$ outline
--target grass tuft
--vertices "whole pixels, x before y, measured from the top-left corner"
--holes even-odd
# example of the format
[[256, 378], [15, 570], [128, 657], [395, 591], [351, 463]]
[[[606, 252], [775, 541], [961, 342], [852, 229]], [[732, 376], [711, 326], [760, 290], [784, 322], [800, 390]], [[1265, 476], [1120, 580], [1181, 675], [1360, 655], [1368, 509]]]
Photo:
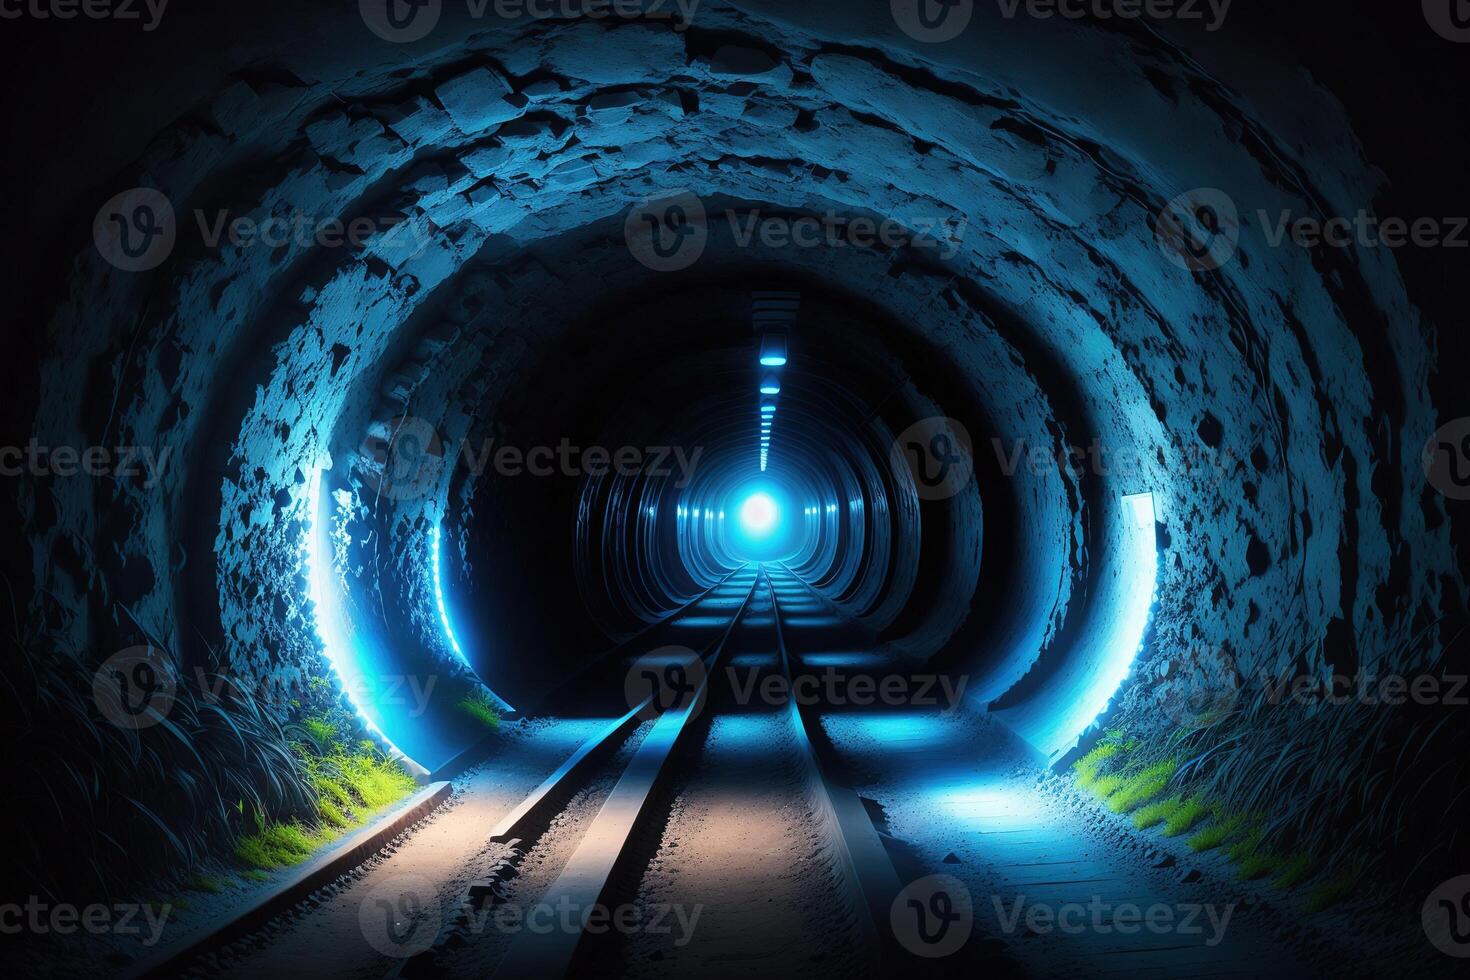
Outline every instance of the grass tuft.
[[1079, 787], [1090, 790], [1094, 788], [1100, 776], [1104, 765], [1122, 752], [1122, 746], [1116, 742], [1104, 742], [1097, 745], [1073, 764], [1073, 768]]
[[1132, 823], [1137, 829], [1142, 830], [1164, 823], [1177, 813], [1184, 804], [1183, 798], [1177, 795], [1167, 799], [1153, 802], [1145, 805], [1135, 812], [1132, 819]]
[[1237, 875], [1242, 880], [1255, 880], [1277, 871], [1284, 866], [1286, 859], [1282, 855], [1264, 848], [1264, 831], [1258, 827], [1253, 829], [1243, 838], [1232, 845], [1228, 852], [1230, 859], [1239, 865]]
[[473, 694], [461, 700], [458, 704], [457, 708], [490, 729], [498, 729], [501, 720], [500, 715], [487, 692], [482, 688], [476, 690]]
[[[318, 848], [340, 837], [343, 832], [366, 823], [375, 813], [412, 793], [417, 784], [398, 762], [381, 753], [370, 741], [359, 741], [349, 752], [344, 731], [324, 718], [308, 718], [300, 724], [314, 745], [299, 741], [292, 745], [308, 773], [308, 781], [317, 796], [312, 820], [269, 821], [258, 817], [256, 832], [238, 839], [235, 851], [237, 857], [252, 868], [274, 870], [299, 864], [314, 854]], [[316, 754], [315, 747], [326, 748], [326, 754]]]
[[1311, 856], [1305, 853], [1298, 852], [1285, 860], [1280, 868], [1278, 875], [1271, 883], [1273, 887], [1281, 889], [1289, 889], [1296, 886], [1308, 878], [1315, 870], [1315, 863]]
[[301, 726], [319, 746], [325, 749], [329, 749], [337, 739], [337, 729], [327, 720], [320, 718], [309, 718], [301, 721]]
[[269, 823], [257, 833], [248, 835], [237, 842], [235, 853], [240, 860], [256, 868], [274, 870], [296, 865], [306, 860], [323, 844], [334, 838], [330, 830], [310, 828], [297, 821], [287, 823]]
[[1144, 768], [1125, 778], [1108, 798], [1108, 805], [1114, 812], [1123, 813], [1131, 811], [1162, 793], [1179, 766], [1175, 760], [1165, 760]]
[[225, 890], [226, 884], [219, 879], [208, 875], [197, 874], [192, 876], [186, 881], [184, 886], [190, 890], [212, 894], [219, 894]]
[[1174, 837], [1192, 829], [1212, 812], [1209, 806], [1200, 796], [1190, 796], [1182, 801], [1178, 808], [1166, 817], [1163, 832], [1165, 836]]
[[1214, 820], [1199, 831], [1187, 841], [1187, 845], [1195, 852], [1202, 852], [1216, 848], [1238, 835], [1246, 826], [1247, 818], [1242, 813], [1229, 816], [1216, 816]]
[[1244, 836], [1232, 843], [1227, 852], [1230, 860], [1239, 863], [1243, 862], [1259, 853], [1264, 839], [1264, 832], [1260, 827], [1256, 826], [1250, 828]]
[[1342, 871], [1312, 888], [1308, 895], [1305, 905], [1307, 912], [1312, 913], [1321, 911], [1338, 903], [1352, 893], [1357, 882], [1357, 875], [1351, 871]]

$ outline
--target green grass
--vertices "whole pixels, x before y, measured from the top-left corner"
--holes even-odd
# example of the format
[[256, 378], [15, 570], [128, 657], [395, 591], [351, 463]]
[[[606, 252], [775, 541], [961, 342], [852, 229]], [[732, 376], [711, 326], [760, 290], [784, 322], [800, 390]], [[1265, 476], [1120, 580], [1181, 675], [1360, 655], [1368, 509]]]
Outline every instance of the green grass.
[[1184, 804], [1183, 798], [1177, 795], [1166, 799], [1153, 802], [1143, 806], [1135, 812], [1132, 818], [1132, 822], [1136, 829], [1143, 830], [1164, 823], [1177, 813]]
[[1211, 813], [1210, 807], [1201, 797], [1192, 796], [1183, 800], [1177, 808], [1167, 816], [1164, 822], [1163, 834], [1168, 837], [1174, 837], [1192, 829]]
[[499, 727], [501, 719], [488, 693], [482, 689], [477, 689], [473, 694], [461, 700], [457, 706], [460, 711], [464, 712], [488, 728], [495, 729]]
[[1342, 871], [1312, 888], [1306, 900], [1306, 911], [1310, 913], [1321, 911], [1336, 904], [1351, 894], [1357, 882], [1357, 875], [1351, 871]]
[[1255, 880], [1279, 871], [1285, 866], [1286, 857], [1263, 847], [1264, 839], [1264, 831], [1258, 827], [1253, 829], [1230, 847], [1228, 853], [1230, 860], [1238, 864], [1237, 875], [1242, 880]]
[[367, 809], [374, 811], [398, 801], [414, 791], [416, 783], [397, 761], [378, 753], [368, 754], [359, 752], [352, 755], [332, 757], [330, 761], [336, 763], [344, 784]]
[[1127, 776], [1108, 798], [1108, 805], [1115, 813], [1127, 813], [1162, 793], [1179, 766], [1175, 760], [1165, 760], [1146, 767], [1131, 775]]
[[270, 880], [270, 875], [263, 870], [256, 868], [247, 868], [240, 872], [241, 877], [249, 881], [258, 883]]
[[1076, 761], [1072, 766], [1079, 786], [1085, 789], [1091, 789], [1099, 777], [1103, 764], [1118, 754], [1121, 748], [1117, 743], [1102, 743], [1095, 747]]
[[317, 799], [312, 819], [267, 820], [258, 817], [256, 832], [238, 839], [234, 854], [252, 869], [274, 870], [299, 864], [348, 830], [366, 823], [375, 813], [412, 793], [417, 784], [398, 762], [386, 756], [369, 741], [361, 741], [349, 752], [343, 730], [325, 719], [311, 717], [300, 724], [318, 746], [327, 749], [326, 754], [317, 754], [314, 747], [297, 741], [292, 747], [303, 763]]
[[224, 891], [227, 885], [219, 879], [208, 875], [197, 874], [190, 877], [185, 883], [185, 887], [191, 890], [212, 894], [218, 894]]
[[1294, 887], [1311, 876], [1315, 869], [1315, 863], [1309, 852], [1297, 851], [1289, 854], [1266, 848], [1264, 830], [1256, 824], [1230, 847], [1228, 853], [1230, 860], [1238, 865], [1238, 877], [1242, 880], [1254, 880], [1274, 875], [1270, 883], [1272, 887], [1286, 889]]
[[309, 718], [302, 721], [301, 725], [321, 747], [331, 747], [337, 738], [337, 728], [326, 720], [319, 718]]
[[245, 863], [257, 868], [274, 870], [296, 865], [306, 860], [323, 844], [335, 838], [332, 830], [321, 828], [311, 828], [297, 821], [269, 823], [257, 833], [246, 836], [237, 843], [235, 855]]
[[1250, 855], [1241, 861], [1237, 873], [1240, 880], [1256, 880], [1278, 872], [1284, 867], [1286, 860], [1283, 856], [1268, 851], [1263, 851]]
[[1259, 827], [1252, 827], [1245, 835], [1237, 840], [1229, 847], [1227, 854], [1231, 860], [1240, 863], [1260, 853], [1264, 837], [1264, 831]]
[[[1238, 866], [1238, 877], [1243, 880], [1253, 880], [1273, 875], [1272, 888], [1292, 889], [1312, 875], [1316, 864], [1308, 853], [1301, 852], [1285, 855], [1262, 848], [1264, 833], [1257, 826], [1230, 846], [1228, 855]], [[1210, 808], [1201, 798], [1177, 796], [1149, 803], [1135, 812], [1132, 822], [1140, 831], [1163, 823], [1166, 835], [1174, 836], [1192, 827], [1210, 813]], [[1220, 846], [1243, 828], [1246, 822], [1238, 818], [1227, 819], [1200, 832], [1189, 842], [1192, 849], [1200, 851]]]
[[1277, 876], [1271, 883], [1274, 888], [1287, 889], [1293, 888], [1311, 876], [1315, 869], [1315, 862], [1310, 855], [1298, 852], [1285, 860], [1281, 866]]
[[1228, 816], [1216, 815], [1215, 819], [1188, 840], [1187, 844], [1194, 852], [1202, 852], [1216, 848], [1238, 835], [1246, 827], [1247, 819], [1242, 813]]
[[[1121, 731], [1112, 731], [1072, 766], [1078, 786], [1102, 798], [1115, 813], [1132, 813], [1132, 824], [1141, 831], [1160, 825], [1163, 836], [1174, 837], [1193, 831], [1186, 843], [1197, 854], [1224, 846], [1240, 880], [1269, 879], [1270, 887], [1284, 890], [1298, 887], [1315, 876], [1320, 868], [1310, 849], [1283, 851], [1268, 846], [1262, 813], [1229, 813], [1220, 801], [1197, 794], [1178, 794], [1159, 799], [1179, 770], [1178, 760], [1168, 759], [1143, 766], [1128, 759], [1140, 743], [1126, 738]], [[1349, 870], [1315, 884], [1305, 902], [1308, 913], [1332, 906], [1352, 894], [1358, 877]]]

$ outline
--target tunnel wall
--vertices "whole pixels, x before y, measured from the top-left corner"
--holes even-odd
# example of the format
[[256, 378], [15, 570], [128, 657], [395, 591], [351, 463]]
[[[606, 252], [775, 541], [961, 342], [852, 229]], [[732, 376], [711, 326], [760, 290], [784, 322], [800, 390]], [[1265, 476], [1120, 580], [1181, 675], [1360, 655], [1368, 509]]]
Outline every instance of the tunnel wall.
[[[926, 49], [862, 14], [748, 2], [712, 9], [686, 32], [662, 24], [537, 24], [500, 32], [441, 30], [432, 42], [399, 50], [371, 44], [267, 68], [246, 49], [219, 65], [213, 91], [180, 113], [107, 188], [157, 187], [180, 214], [180, 244], [158, 269], [133, 274], [111, 267], [81, 237], [48, 331], [33, 430], [49, 444], [167, 446], [174, 461], [158, 484], [29, 481], [16, 501], [30, 556], [25, 642], [89, 664], [144, 635], [185, 662], [286, 686], [324, 673], [303, 580], [301, 543], [313, 474], [351, 466], [371, 425], [410, 413], [450, 440], [489, 432], [501, 388], [604, 282], [654, 285], [660, 276], [629, 262], [620, 227], [632, 202], [688, 188], [710, 203], [891, 217], [912, 228], [940, 218], [964, 230], [941, 251], [741, 249], [717, 217], [704, 261], [779, 262], [881, 304], [889, 317], [946, 357], [982, 416], [975, 448], [1022, 446], [1052, 459], [1094, 439], [1137, 462], [1126, 474], [1047, 467], [977, 492], [1010, 497], [1030, 548], [1008, 590], [1028, 599], [985, 629], [1015, 641], [1002, 650], [948, 648], [972, 623], [975, 589], [958, 581], [893, 643], [910, 656], [944, 655], [984, 669], [986, 699], [1031, 697], [1067, 658], [1118, 532], [1101, 520], [1119, 494], [1153, 488], [1165, 534], [1152, 659], [1215, 649], [1240, 677], [1284, 671], [1304, 657], [1310, 670], [1391, 669], [1408, 636], [1466, 603], [1443, 501], [1423, 481], [1418, 453], [1437, 421], [1428, 393], [1437, 343], [1386, 251], [1324, 256], [1264, 244], [1265, 229], [1246, 225], [1237, 260], [1206, 274], [1177, 267], [1157, 246], [1154, 215], [1186, 186], [1227, 186], [1238, 200], [1270, 209], [1349, 214], [1377, 183], [1337, 105], [1306, 79], [1293, 79], [1294, 114], [1226, 87], [1229, 51], [1211, 51], [1212, 74], [1161, 35], [1143, 39], [1075, 25], [1062, 28], [1074, 73], [1040, 71], [1020, 54], [1041, 26], [998, 21], [953, 50]], [[447, 518], [451, 553], [473, 562], [468, 515], [497, 492], [446, 474], [421, 500], [394, 501], [378, 517], [396, 551], [394, 608], [411, 611], [426, 656], [447, 662], [424, 595], [428, 528]], [[279, 213], [407, 218], [360, 249], [204, 247], [193, 237], [193, 208], [264, 218]], [[954, 536], [980, 541], [980, 506], [948, 505]]]

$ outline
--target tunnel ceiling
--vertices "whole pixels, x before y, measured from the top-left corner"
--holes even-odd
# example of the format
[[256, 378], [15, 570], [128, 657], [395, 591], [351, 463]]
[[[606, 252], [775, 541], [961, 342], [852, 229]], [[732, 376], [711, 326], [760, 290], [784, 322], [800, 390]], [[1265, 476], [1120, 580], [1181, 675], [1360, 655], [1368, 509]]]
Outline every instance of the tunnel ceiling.
[[[1255, 213], [1351, 214], [1380, 187], [1341, 107], [1306, 75], [1257, 63], [1250, 83], [1224, 37], [1189, 48], [1163, 31], [994, 19], [953, 45], [924, 45], [898, 31], [886, 11], [742, 1], [701, 7], [692, 25], [655, 19], [483, 24], [448, 14], [429, 39], [398, 45], [367, 35], [356, 15], [302, 14], [291, 50], [267, 49], [246, 34], [211, 64], [182, 63], [180, 85], [113, 123], [150, 132], [106, 180], [73, 188], [81, 208], [169, 202], [177, 240], [155, 267], [128, 272], [78, 234], [47, 325], [32, 427], [49, 444], [170, 446], [160, 484], [35, 481], [19, 499], [29, 557], [27, 641], [81, 659], [142, 640], [238, 678], [308, 679], [324, 671], [301, 554], [322, 486], [375, 543], [342, 557], [387, 648], [414, 647], [425, 664], [453, 663], [424, 572], [434, 534], [453, 558], [446, 577], [477, 648], [466, 665], [509, 700], [535, 697], [599, 642], [628, 636], [718, 581], [720, 568], [681, 563], [655, 538], [629, 565], [609, 566], [607, 513], [635, 513], [616, 486], [512, 484], [466, 471], [460, 449], [577, 437], [594, 446], [737, 446], [755, 427], [753, 292], [800, 296], [773, 454], [811, 459], [812, 488], [852, 485], [888, 508], [865, 524], [869, 562], [825, 582], [830, 596], [881, 632], [891, 656], [976, 670], [975, 698], [1000, 710], [1025, 708], [1107, 616], [1117, 587], [1124, 495], [1153, 492], [1160, 546], [1151, 658], [1214, 650], [1209, 668], [1239, 675], [1390, 665], [1409, 637], [1466, 603], [1443, 500], [1423, 480], [1419, 453], [1438, 416], [1430, 394], [1438, 342], [1385, 249], [1326, 254], [1269, 246]], [[886, 451], [906, 425], [939, 415], [964, 420], [973, 442], [975, 488], [941, 507], [919, 500]], [[1180, 193], [1226, 187], [1242, 206], [1239, 251], [1216, 269], [1181, 260], [1157, 218]], [[358, 247], [208, 243], [217, 218], [342, 220], [373, 230]], [[697, 258], [666, 269], [639, 247], [629, 216], [674, 198], [704, 210]], [[449, 461], [412, 493], [385, 492], [373, 454], [407, 417], [424, 426]], [[773, 216], [896, 225], [896, 241], [808, 248], [765, 239], [754, 222]], [[1118, 467], [1019, 466], [1094, 445], [1118, 451]], [[1029, 57], [1042, 31], [1067, 64]], [[550, 605], [576, 594], [586, 615], [555, 617]], [[930, 538], [905, 537], [924, 517]]]

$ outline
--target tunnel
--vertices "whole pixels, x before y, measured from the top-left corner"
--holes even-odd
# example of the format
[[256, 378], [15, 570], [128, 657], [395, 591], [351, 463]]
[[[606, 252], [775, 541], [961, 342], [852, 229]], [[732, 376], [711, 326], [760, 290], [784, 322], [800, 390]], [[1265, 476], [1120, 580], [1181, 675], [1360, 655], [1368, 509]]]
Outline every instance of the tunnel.
[[6, 714], [16, 775], [10, 842], [23, 887], [0, 910], [8, 947], [30, 975], [545, 976], [961, 974], [1191, 976], [1447, 975], [1470, 950], [1465, 650], [1470, 412], [1465, 403], [1463, 153], [1466, 29], [1453, 2], [1356, 11], [1329, 4], [900, 1], [864, 4], [765, 0], [82, 4], [0, 4], [15, 82], [8, 260], [15, 352], [0, 466], [10, 513]]

